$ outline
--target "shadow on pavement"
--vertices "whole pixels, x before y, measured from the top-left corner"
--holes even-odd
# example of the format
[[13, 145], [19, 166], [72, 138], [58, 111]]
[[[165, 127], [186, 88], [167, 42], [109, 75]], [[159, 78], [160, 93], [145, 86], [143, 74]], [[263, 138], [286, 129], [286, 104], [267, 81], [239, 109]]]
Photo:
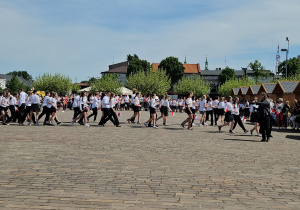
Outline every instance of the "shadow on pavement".
[[236, 139], [225, 139], [223, 140], [235, 141], [239, 141], [250, 142], [263, 143], [259, 140], [250, 140]]
[[296, 140], [300, 140], [300, 136], [287, 135], [286, 138]]

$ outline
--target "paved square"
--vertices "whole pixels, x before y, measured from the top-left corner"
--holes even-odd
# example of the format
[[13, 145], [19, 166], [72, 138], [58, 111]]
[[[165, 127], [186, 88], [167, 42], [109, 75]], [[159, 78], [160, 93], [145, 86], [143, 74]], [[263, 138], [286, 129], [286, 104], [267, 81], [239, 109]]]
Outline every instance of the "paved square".
[[[20, 127], [13, 124], [9, 126], [1, 126], [0, 146], [0, 209], [140, 209], [261, 209], [300, 209], [300, 141], [299, 132], [290, 132], [273, 130], [273, 137], [269, 143], [260, 142], [260, 138], [244, 134], [240, 128], [236, 128], [236, 134], [229, 134], [227, 127], [222, 134], [218, 132], [216, 127], [195, 127], [193, 131], [181, 128], [180, 124], [187, 115], [183, 113], [178, 113], [173, 117], [169, 117], [169, 127], [159, 126], [159, 129], [147, 128], [143, 125], [125, 124], [127, 118], [132, 115], [132, 112], [123, 112], [120, 118], [122, 128], [115, 128], [109, 121], [105, 127], [99, 127], [94, 123], [90, 123], [92, 127], [70, 126], [72, 111], [58, 112], [59, 118], [64, 122], [60, 126]], [[142, 112], [142, 123], [149, 118], [149, 112]], [[253, 128], [251, 124], [246, 124], [247, 129]], [[161, 120], [157, 125], [163, 125]]]

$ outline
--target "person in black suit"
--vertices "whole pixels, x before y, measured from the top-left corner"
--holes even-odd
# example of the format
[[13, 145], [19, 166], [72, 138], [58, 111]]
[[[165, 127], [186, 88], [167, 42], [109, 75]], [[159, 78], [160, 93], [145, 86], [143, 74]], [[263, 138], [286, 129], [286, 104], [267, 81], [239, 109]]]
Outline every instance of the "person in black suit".
[[271, 116], [270, 111], [270, 101], [268, 98], [266, 93], [262, 91], [261, 96], [261, 102], [259, 102], [255, 103], [259, 106], [258, 109], [258, 121], [260, 126], [260, 130], [262, 134], [262, 142], [269, 142], [270, 140], [270, 120]]

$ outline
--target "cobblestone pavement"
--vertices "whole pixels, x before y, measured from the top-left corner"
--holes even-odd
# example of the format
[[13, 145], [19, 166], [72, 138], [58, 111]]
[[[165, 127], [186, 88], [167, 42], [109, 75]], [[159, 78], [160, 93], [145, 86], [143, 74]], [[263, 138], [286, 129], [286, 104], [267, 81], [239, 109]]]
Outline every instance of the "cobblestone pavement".
[[[300, 209], [300, 143], [299, 132], [279, 132], [275, 129], [270, 143], [260, 142], [260, 138], [244, 134], [240, 127], [236, 129], [237, 134], [228, 134], [228, 127], [220, 134], [215, 127], [195, 127], [193, 131], [181, 128], [180, 123], [186, 118], [186, 114], [178, 113], [169, 119], [170, 126], [161, 126], [157, 129], [147, 128], [142, 125], [124, 123], [133, 112], [122, 112], [120, 119], [122, 128], [115, 128], [109, 121], [105, 127], [98, 127], [96, 123], [91, 123], [91, 127], [76, 126], [72, 127], [69, 122], [73, 113], [71, 110], [58, 114], [63, 123], [59, 126], [21, 127], [13, 124], [9, 126], [1, 126], [0, 169], [0, 209], [7, 209], [159, 209]], [[142, 112], [142, 123], [149, 117], [149, 112]], [[245, 124], [248, 129], [253, 125]], [[158, 125], [162, 124], [161, 120]]]

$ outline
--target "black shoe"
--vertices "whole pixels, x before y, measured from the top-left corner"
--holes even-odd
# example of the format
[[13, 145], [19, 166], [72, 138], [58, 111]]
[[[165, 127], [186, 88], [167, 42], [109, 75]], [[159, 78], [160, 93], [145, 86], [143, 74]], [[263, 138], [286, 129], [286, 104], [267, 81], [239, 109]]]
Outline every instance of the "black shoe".
[[221, 131], [221, 126], [218, 126], [218, 129], [220, 133]]
[[270, 140], [270, 138], [267, 138], [266, 142], [269, 142]]
[[261, 142], [266, 142], [266, 140], [264, 139], [262, 139]]
[[244, 133], [248, 133], [249, 131], [250, 130], [245, 130]]
[[271, 134], [270, 137], [273, 137]]
[[61, 121], [57, 121], [57, 125], [61, 124]]
[[121, 125], [116, 125], [116, 127], [121, 127]]
[[104, 127], [104, 124], [100, 124], [100, 123], [97, 125], [102, 126]]

